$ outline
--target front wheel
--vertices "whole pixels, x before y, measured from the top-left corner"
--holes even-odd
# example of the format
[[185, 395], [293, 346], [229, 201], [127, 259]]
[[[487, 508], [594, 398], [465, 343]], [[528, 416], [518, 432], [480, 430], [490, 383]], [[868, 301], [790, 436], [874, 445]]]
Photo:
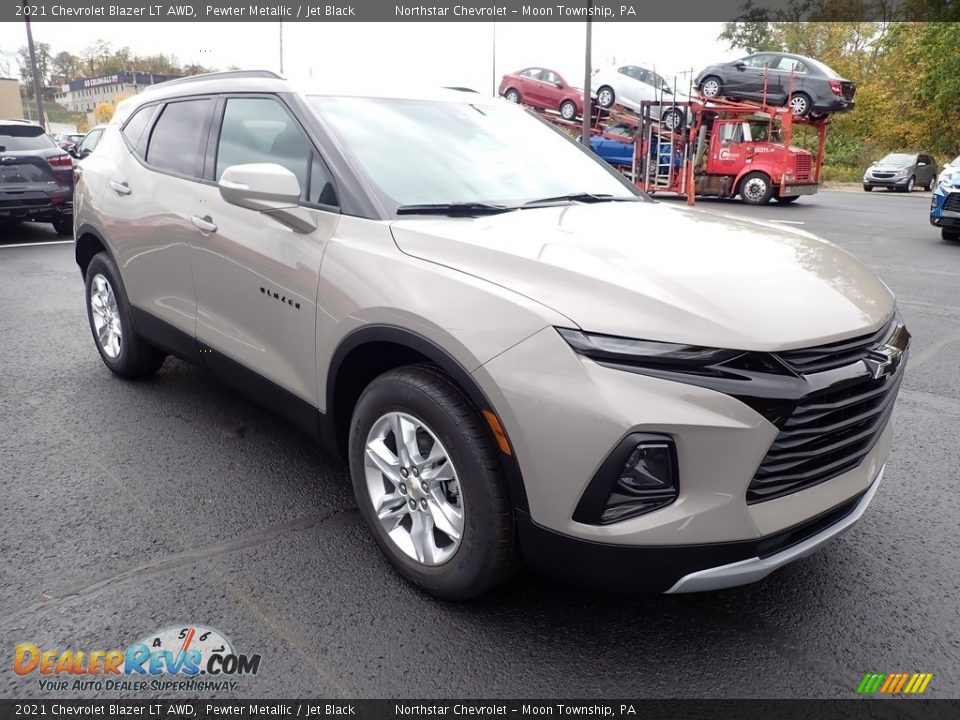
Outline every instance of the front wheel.
[[867, 192], [871, 192], [873, 190], [873, 186], [871, 185], [864, 184], [863, 186], [863, 190]]
[[949, 230], [945, 228], [941, 228], [941, 238], [946, 241], [953, 242], [960, 242], [960, 230]]
[[741, 182], [740, 187], [740, 194], [744, 203], [754, 205], [762, 205], [768, 203], [773, 195], [773, 187], [768, 176], [761, 172], [752, 172], [745, 176]]
[[118, 270], [112, 258], [104, 251], [94, 256], [87, 268], [85, 279], [88, 321], [99, 353], [105, 365], [116, 375], [126, 378], [144, 377], [155, 373], [163, 364], [165, 355], [147, 343], [139, 334], [133, 322], [131, 308]]
[[576, 104], [570, 100], [566, 100], [561, 103], [559, 110], [562, 117], [566, 120], [573, 120], [577, 114]]
[[937, 184], [937, 180], [936, 177], [932, 177], [928, 182], [924, 188], [928, 191], [932, 191]]
[[611, 108], [614, 104], [616, 99], [614, 90], [609, 86], [602, 86], [597, 93], [597, 99], [598, 103], [602, 108], [607, 109]]
[[519, 563], [515, 525], [507, 484], [496, 453], [491, 432], [463, 392], [443, 373], [429, 365], [414, 365], [387, 372], [373, 381], [362, 393], [352, 416], [349, 445], [350, 469], [359, 510], [382, 551], [403, 576], [433, 596], [449, 600], [466, 600], [480, 595], [510, 577]]
[[781, 204], [789, 204], [794, 202], [798, 200], [800, 196], [777, 196], [776, 201]]
[[722, 88], [720, 79], [714, 76], [709, 76], [702, 81], [700, 87], [700, 91], [703, 96], [707, 98], [716, 98], [721, 94]]
[[906, 184], [898, 188], [901, 192], [912, 193], [915, 188], [915, 176], [911, 176], [908, 180]]

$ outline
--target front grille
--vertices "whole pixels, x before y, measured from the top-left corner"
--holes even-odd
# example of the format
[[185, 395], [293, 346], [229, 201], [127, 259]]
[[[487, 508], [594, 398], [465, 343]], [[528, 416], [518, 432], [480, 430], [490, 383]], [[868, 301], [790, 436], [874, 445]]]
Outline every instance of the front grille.
[[812, 167], [812, 158], [808, 155], [797, 155], [795, 158], [795, 170], [798, 172], [809, 172]]
[[944, 211], [960, 212], [960, 192], [955, 192], [947, 195], [943, 208]]
[[773, 499], [816, 485], [857, 467], [873, 447], [889, 420], [903, 373], [902, 362], [896, 373], [876, 379], [867, 376], [839, 387], [832, 387], [804, 398], [786, 421], [757, 471], [747, 491], [747, 503], [754, 503]]
[[868, 356], [869, 350], [882, 342], [893, 330], [893, 320], [874, 333], [855, 338], [814, 347], [780, 352], [776, 354], [788, 367], [798, 373], [805, 374], [820, 372], [851, 364]]
[[890, 179], [894, 177], [895, 173], [891, 172], [874, 172], [873, 177], [877, 179]]

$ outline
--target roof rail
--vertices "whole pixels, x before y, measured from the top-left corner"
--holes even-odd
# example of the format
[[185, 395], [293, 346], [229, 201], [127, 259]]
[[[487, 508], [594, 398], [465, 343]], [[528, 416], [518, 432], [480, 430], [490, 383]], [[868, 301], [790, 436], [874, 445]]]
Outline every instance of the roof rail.
[[169, 80], [149, 87], [156, 87], [167, 86], [211, 79], [252, 78], [259, 78], [285, 80], [285, 78], [272, 71], [266, 70], [242, 70], [238, 71], [227, 71], [207, 73]]

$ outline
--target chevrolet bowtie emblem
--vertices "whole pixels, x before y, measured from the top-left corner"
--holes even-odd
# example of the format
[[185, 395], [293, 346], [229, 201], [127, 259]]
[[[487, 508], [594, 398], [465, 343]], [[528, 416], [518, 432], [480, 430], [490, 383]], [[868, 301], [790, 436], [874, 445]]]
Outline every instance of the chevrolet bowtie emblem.
[[878, 379], [886, 375], [892, 374], [898, 367], [903, 355], [903, 350], [899, 347], [889, 344], [887, 344], [870, 350], [864, 361], [873, 378]]

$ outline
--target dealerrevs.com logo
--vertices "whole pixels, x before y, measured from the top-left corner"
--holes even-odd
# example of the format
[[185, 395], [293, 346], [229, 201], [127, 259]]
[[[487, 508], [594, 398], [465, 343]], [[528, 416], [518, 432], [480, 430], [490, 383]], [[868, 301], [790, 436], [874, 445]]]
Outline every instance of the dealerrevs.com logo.
[[235, 690], [241, 684], [234, 678], [257, 674], [261, 660], [260, 654], [241, 654], [236, 652], [231, 641], [219, 631], [198, 624], [167, 628], [148, 635], [123, 649], [87, 650], [43, 648], [33, 643], [17, 643], [14, 653], [14, 673], [26, 677], [36, 677], [41, 691], [136, 691], [143, 690], [178, 691], [195, 691]]

